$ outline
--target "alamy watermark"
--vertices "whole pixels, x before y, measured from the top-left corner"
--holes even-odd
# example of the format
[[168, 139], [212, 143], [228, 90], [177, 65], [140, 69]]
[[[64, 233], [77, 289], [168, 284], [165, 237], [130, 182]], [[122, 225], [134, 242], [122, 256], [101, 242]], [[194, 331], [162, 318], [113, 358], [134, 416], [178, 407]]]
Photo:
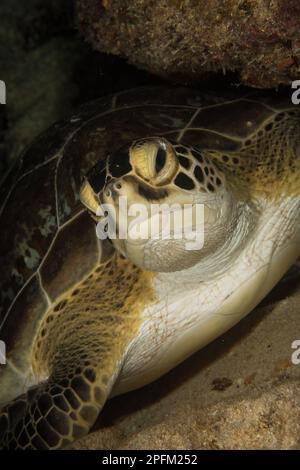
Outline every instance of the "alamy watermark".
[[6, 102], [6, 86], [4, 81], [2, 80], [0, 80], [0, 104], [4, 104], [5, 106]]
[[295, 90], [292, 94], [291, 99], [293, 104], [295, 105], [299, 105], [300, 103], [300, 80], [294, 80], [291, 85], [292, 89], [296, 89]]
[[[0, 340], [0, 365], [5, 365], [6, 363], [6, 346], [4, 341]], [[4, 81], [2, 80], [0, 80], [0, 104], [6, 105], [6, 86]]]
[[121, 195], [118, 199], [118, 215], [114, 205], [110, 204], [101, 204], [98, 209], [96, 214], [100, 219], [97, 225], [96, 232], [99, 239], [103, 240], [107, 238], [113, 239], [150, 240], [186, 240], [185, 246], [186, 250], [200, 250], [204, 244], [204, 204], [186, 204], [182, 205], [177, 203], [171, 204], [151, 204], [150, 208], [143, 204], [134, 203], [128, 206], [126, 197]]
[[5, 365], [6, 363], [6, 346], [4, 341], [0, 340], [0, 365]]
[[[6, 346], [4, 341], [0, 340], [0, 365], [5, 365], [6, 363]], [[2, 80], [0, 80], [0, 104], [6, 105], [6, 86], [4, 81]]]
[[294, 340], [291, 346], [291, 348], [295, 350], [292, 354], [291, 359], [292, 363], [295, 365], [299, 365], [300, 363], [300, 340]]

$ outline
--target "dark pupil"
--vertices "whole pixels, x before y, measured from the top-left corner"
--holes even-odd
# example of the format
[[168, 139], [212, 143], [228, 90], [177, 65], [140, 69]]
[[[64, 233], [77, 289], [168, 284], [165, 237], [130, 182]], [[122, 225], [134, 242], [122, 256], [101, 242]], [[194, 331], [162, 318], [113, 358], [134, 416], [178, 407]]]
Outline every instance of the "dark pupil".
[[166, 162], [166, 152], [163, 148], [159, 148], [156, 158], [155, 167], [156, 172], [159, 173], [162, 169], [164, 166]]

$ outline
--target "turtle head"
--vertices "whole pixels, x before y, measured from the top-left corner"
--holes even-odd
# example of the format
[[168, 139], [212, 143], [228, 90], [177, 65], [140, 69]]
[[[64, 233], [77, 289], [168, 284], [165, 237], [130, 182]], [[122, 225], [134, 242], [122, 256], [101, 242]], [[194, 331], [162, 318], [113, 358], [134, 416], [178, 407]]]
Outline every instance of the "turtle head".
[[119, 251], [137, 265], [151, 271], [169, 272], [189, 268], [222, 249], [228, 238], [228, 231], [237, 227], [238, 210], [233, 193], [227, 187], [225, 175], [212, 161], [196, 149], [180, 144], [174, 144], [162, 137], [153, 137], [139, 140], [117, 151], [107, 158], [106, 162], [100, 162], [89, 173], [81, 189], [81, 200], [96, 217], [99, 223], [97, 228], [100, 238], [109, 237]]

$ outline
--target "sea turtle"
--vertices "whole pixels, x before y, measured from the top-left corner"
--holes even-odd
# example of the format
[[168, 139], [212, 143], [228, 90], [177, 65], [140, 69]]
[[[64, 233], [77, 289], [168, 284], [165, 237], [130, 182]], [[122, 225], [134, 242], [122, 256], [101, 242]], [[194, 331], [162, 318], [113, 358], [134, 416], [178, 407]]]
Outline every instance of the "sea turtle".
[[[235, 324], [258, 304], [300, 255], [300, 111], [278, 94], [229, 91], [214, 94], [175, 88], [142, 88], [125, 92], [88, 104], [37, 139], [16, 164], [2, 185], [0, 262], [1, 268], [1, 321], [0, 338], [7, 347], [7, 364], [0, 366], [0, 401], [2, 409], [0, 421], [0, 440], [2, 448], [61, 448], [88, 432], [109, 397], [137, 388], [156, 379]], [[126, 196], [129, 203], [141, 203], [146, 207], [157, 203], [202, 206], [203, 214], [204, 244], [196, 249], [187, 248], [187, 238], [164, 237], [135, 239], [128, 228], [128, 238], [118, 238], [121, 227], [117, 220], [117, 238], [100, 240], [95, 229], [107, 214], [99, 214], [104, 203], [110, 203], [120, 216], [119, 196]]]

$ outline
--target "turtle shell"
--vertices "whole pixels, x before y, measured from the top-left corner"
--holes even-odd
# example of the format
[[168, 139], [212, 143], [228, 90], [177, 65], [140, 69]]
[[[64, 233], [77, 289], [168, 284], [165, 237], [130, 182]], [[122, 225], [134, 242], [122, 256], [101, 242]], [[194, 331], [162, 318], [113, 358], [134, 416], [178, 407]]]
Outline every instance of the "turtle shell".
[[[8, 351], [22, 337], [22, 348], [28, 348], [34, 332], [50, 303], [89, 273], [99, 261], [99, 249], [94, 222], [81, 204], [78, 195], [83, 176], [100, 160], [130, 141], [149, 136], [165, 136], [173, 140], [202, 148], [226, 151], [238, 151], [242, 141], [276, 110], [288, 107], [287, 102], [279, 97], [250, 92], [241, 94], [231, 90], [221, 96], [187, 89], [157, 88], [142, 88], [117, 94], [85, 105], [67, 119], [54, 125], [34, 142], [24, 153], [7, 176], [0, 189], [0, 221], [1, 225], [0, 242], [0, 338], [6, 341]], [[24, 327], [29, 334], [24, 338]]]

